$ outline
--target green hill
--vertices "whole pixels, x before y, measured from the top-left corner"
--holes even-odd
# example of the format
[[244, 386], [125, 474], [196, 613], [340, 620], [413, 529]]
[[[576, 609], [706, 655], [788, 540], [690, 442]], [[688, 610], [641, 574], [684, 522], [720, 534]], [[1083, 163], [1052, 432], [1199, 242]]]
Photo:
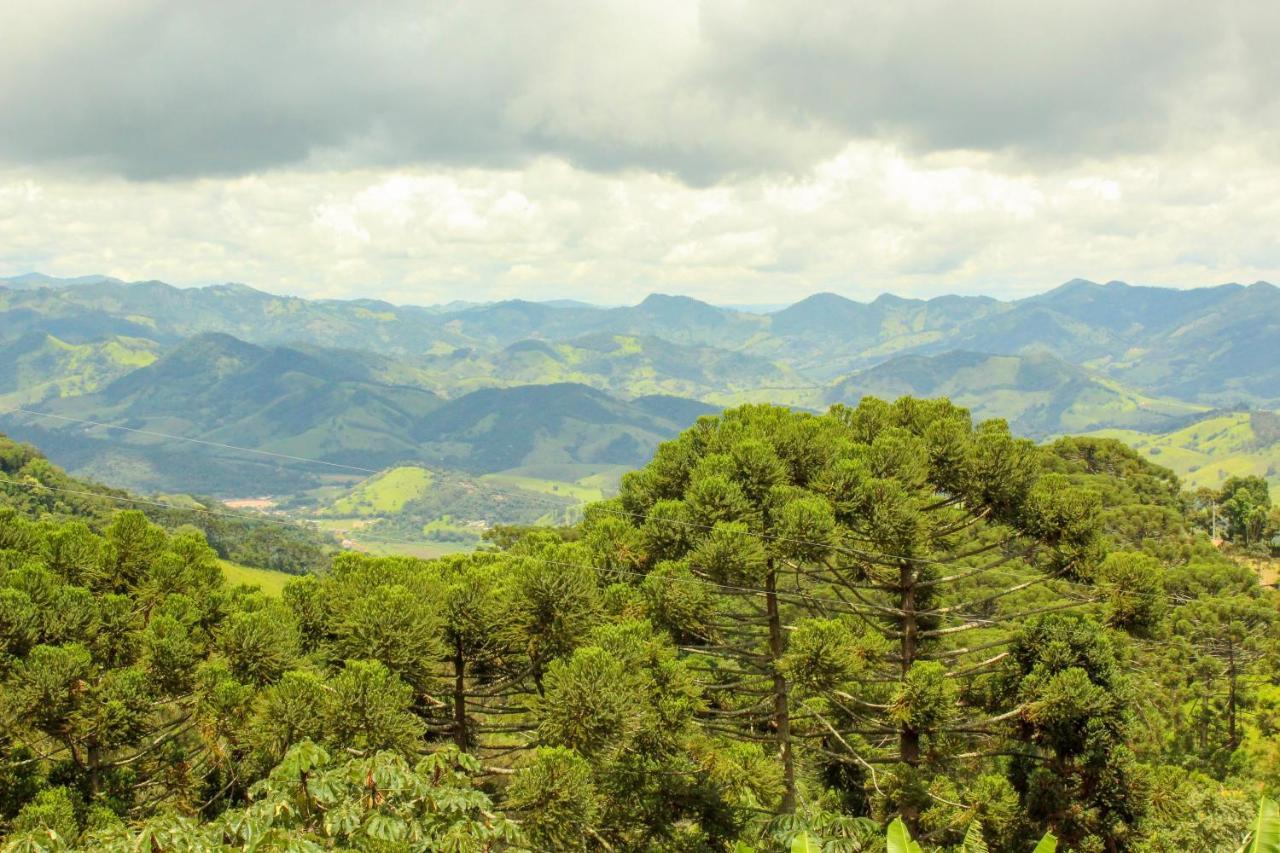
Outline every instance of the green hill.
[[[625, 401], [581, 384], [567, 383], [483, 389], [448, 400], [416, 385], [397, 382], [410, 369], [379, 355], [311, 347], [260, 347], [220, 333], [194, 336], [153, 363], [114, 381], [95, 393], [45, 403], [41, 409], [59, 416], [110, 423], [143, 432], [92, 428], [74, 420], [11, 416], [5, 420], [11, 432], [49, 448], [53, 456], [77, 472], [148, 491], [201, 492], [238, 497], [301, 492], [319, 485], [323, 476], [343, 471], [302, 461], [308, 459], [375, 470], [407, 460], [483, 475], [526, 465], [583, 464], [598, 472], [610, 466], [642, 464], [657, 445], [715, 408], [695, 401], [656, 394]], [[298, 458], [284, 459], [232, 450], [218, 445], [233, 445]], [[194, 445], [159, 437], [154, 432], [194, 438], [208, 444]]]
[[171, 531], [183, 526], [198, 527], [220, 558], [258, 570], [299, 574], [327, 569], [336, 541], [306, 526], [291, 524], [279, 518], [257, 517], [230, 509], [212, 498], [184, 495], [149, 498], [73, 476], [54, 464], [35, 448], [0, 434], [0, 510], [10, 508], [25, 516], [53, 521], [78, 520], [98, 531], [105, 527], [120, 509], [138, 509], [154, 522]]
[[805, 388], [813, 383], [795, 371], [755, 355], [708, 345], [680, 344], [656, 337], [600, 332], [564, 341], [524, 339], [492, 353], [469, 349], [430, 358], [423, 363], [432, 377], [432, 387], [449, 396], [483, 387], [565, 383], [580, 383], [615, 394], [636, 395], [663, 394], [722, 403], [757, 388]]
[[434, 478], [432, 472], [422, 468], [409, 466], [400, 466], [374, 476], [360, 483], [348, 493], [331, 505], [330, 510], [333, 514], [344, 516], [376, 516], [393, 515], [401, 511], [406, 504], [425, 495]]
[[[46, 403], [41, 410], [60, 415], [297, 456], [377, 468], [415, 454], [416, 446], [410, 437], [412, 423], [444, 402], [428, 390], [389, 382], [397, 367], [383, 358], [364, 353], [282, 347], [263, 348], [219, 333], [191, 338], [150, 365], [114, 381], [95, 393]], [[14, 420], [9, 430], [46, 448], [76, 472], [147, 491], [203, 491], [234, 496], [297, 490], [331, 467], [290, 464], [207, 445], [195, 446], [140, 433], [85, 428], [78, 422], [26, 417]]]
[[402, 465], [370, 477], [346, 489], [324, 488], [313, 493], [319, 504], [309, 510], [323, 529], [338, 532], [363, 548], [375, 547], [387, 539], [475, 545], [484, 529], [496, 525], [562, 524], [573, 517], [573, 510], [586, 500], [597, 498], [602, 492], [598, 486], [570, 484], [511, 474], [474, 476], [461, 472]]
[[1280, 406], [1280, 289], [1269, 284], [1257, 283], [1250, 286], [1225, 289], [1226, 297], [1197, 311], [1184, 322], [1118, 357], [1107, 370], [1121, 379], [1165, 394], [1230, 406], [1246, 402], [1264, 408]]
[[1203, 486], [1217, 488], [1230, 476], [1257, 475], [1266, 478], [1275, 492], [1280, 493], [1280, 416], [1270, 412], [1220, 412], [1166, 433], [1113, 429], [1097, 431], [1097, 435], [1121, 439], [1152, 461], [1174, 471], [1191, 487]]
[[96, 391], [114, 380], [155, 361], [160, 346], [143, 338], [114, 336], [90, 343], [71, 343], [46, 332], [31, 331], [14, 340], [0, 344], [0, 406], [38, 403], [47, 399], [72, 396]]
[[257, 587], [272, 598], [278, 598], [282, 595], [284, 587], [293, 576], [283, 572], [249, 567], [225, 560], [220, 561], [224, 576], [229, 584], [236, 585], [246, 585]]
[[855, 403], [865, 395], [891, 399], [906, 395], [921, 397], [946, 396], [971, 410], [977, 418], [1005, 418], [1017, 433], [1037, 437], [1090, 430], [1105, 425], [1128, 425], [1155, 429], [1203, 409], [1195, 405], [1150, 397], [1044, 353], [1015, 356], [953, 351], [939, 356], [902, 356], [846, 378], [827, 391], [827, 402]]
[[1010, 301], [952, 295], [923, 300], [884, 295], [866, 304], [830, 293], [816, 294], [769, 315], [719, 307], [682, 296], [654, 294], [634, 306], [604, 308], [577, 303], [512, 300], [484, 305], [398, 306], [372, 300], [311, 300], [270, 295], [239, 284], [180, 289], [158, 282], [125, 283], [92, 275], [71, 283], [28, 276], [13, 286], [0, 285], [1, 345], [31, 333], [49, 334], [72, 344], [98, 343], [119, 336], [147, 339], [167, 347], [206, 332], [226, 333], [259, 346], [296, 346], [299, 340], [351, 347], [392, 357], [403, 366], [398, 382], [430, 388], [449, 397], [481, 386], [579, 382], [619, 394], [670, 393], [710, 400], [773, 399], [804, 404], [803, 388], [820, 389], [841, 376], [904, 354], [935, 355], [961, 349], [1022, 356], [1039, 350], [1102, 373], [1150, 395], [1229, 405], [1244, 401], [1265, 406], [1280, 402], [1280, 290], [1269, 284], [1229, 285], [1182, 290], [1076, 280], [1034, 297]]
[[444, 404], [415, 422], [411, 433], [426, 459], [474, 473], [490, 473], [527, 465], [578, 463], [603, 466], [639, 464], [650, 456], [657, 445], [691, 424], [698, 414], [714, 412], [716, 408], [687, 400], [676, 417], [651, 401], [624, 401], [582, 384], [563, 383], [480, 390]]

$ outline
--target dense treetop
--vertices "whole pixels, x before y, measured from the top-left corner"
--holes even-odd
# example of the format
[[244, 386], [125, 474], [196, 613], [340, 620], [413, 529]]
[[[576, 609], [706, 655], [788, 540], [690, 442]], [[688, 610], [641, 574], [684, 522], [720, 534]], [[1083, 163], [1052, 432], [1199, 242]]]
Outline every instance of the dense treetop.
[[[505, 529], [492, 549], [433, 560], [343, 554], [286, 586], [282, 600], [225, 582], [210, 532], [134, 509], [110, 509], [100, 490], [78, 486], [28, 448], [3, 445], [3, 477], [63, 489], [0, 487], [0, 829], [8, 849], [239, 849], [772, 851], [905, 849], [1030, 851], [1048, 831], [1069, 851], [1213, 851], [1236, 848], [1248, 833], [1263, 797], [1280, 795], [1280, 685], [1276, 685], [1277, 595], [1208, 541], [1199, 498], [1181, 491], [1176, 478], [1113, 441], [1069, 438], [1041, 448], [946, 401], [903, 399], [809, 414], [751, 405], [702, 419], [624, 479], [619, 497], [593, 505], [573, 531]], [[1247, 481], [1212, 497], [1224, 506], [1253, 491]]]

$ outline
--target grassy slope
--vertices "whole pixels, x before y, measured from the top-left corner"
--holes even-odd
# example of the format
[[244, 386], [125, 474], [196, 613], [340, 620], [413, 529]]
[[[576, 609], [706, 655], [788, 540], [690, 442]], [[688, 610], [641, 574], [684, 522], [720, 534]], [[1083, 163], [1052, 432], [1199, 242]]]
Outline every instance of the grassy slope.
[[1174, 470], [1191, 487], [1217, 487], [1230, 476], [1259, 475], [1267, 478], [1274, 491], [1280, 490], [1280, 442], [1260, 447], [1248, 413], [1230, 413], [1206, 419], [1167, 434], [1155, 434], [1129, 430], [1102, 430], [1092, 434], [1121, 439], [1156, 463]]
[[226, 560], [220, 560], [225, 578], [231, 584], [235, 585], [246, 584], [259, 587], [265, 594], [274, 597], [280, 597], [286, 583], [298, 576], [280, 572], [243, 566]]
[[7, 347], [3, 357], [11, 361], [0, 372], [0, 403], [10, 405], [37, 402], [51, 398], [74, 396], [95, 391], [117, 378], [156, 361], [158, 346], [152, 341], [120, 336], [88, 344], [68, 343], [52, 335], [46, 335], [38, 346], [19, 346], [21, 353]]
[[582, 503], [600, 500], [604, 497], [603, 491], [599, 485], [589, 485], [578, 482], [570, 482], [505, 473], [482, 475], [480, 480], [502, 488], [516, 488], [564, 497], [572, 498]]
[[431, 472], [420, 467], [402, 466], [371, 477], [356, 487], [346, 496], [333, 503], [330, 514], [341, 516], [355, 516], [359, 517], [392, 515], [402, 510], [407, 503], [423, 495], [432, 484], [433, 476]]

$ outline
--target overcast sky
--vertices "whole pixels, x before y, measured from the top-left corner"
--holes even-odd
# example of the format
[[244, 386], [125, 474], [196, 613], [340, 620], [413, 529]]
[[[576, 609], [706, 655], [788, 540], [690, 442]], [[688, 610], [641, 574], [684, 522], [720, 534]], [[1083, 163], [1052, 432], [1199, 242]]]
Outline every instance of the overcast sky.
[[0, 273], [103, 274], [184, 284], [241, 281], [274, 292], [415, 302], [522, 297], [627, 302], [653, 291], [679, 292], [722, 303], [785, 302], [822, 289], [865, 299], [883, 291], [919, 297], [954, 292], [1019, 297], [1076, 277], [1183, 286], [1280, 277], [1280, 3], [1259, 1], [885, 2], [605, 2], [432, 2], [0, 0]]

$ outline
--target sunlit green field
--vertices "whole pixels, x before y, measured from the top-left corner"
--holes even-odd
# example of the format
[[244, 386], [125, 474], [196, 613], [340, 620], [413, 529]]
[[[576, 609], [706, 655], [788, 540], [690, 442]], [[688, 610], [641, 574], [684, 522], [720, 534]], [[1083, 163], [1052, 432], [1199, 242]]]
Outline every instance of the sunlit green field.
[[1115, 429], [1098, 431], [1092, 434], [1120, 439], [1153, 461], [1176, 472], [1188, 487], [1218, 487], [1230, 476], [1259, 475], [1271, 482], [1273, 492], [1280, 489], [1280, 443], [1261, 447], [1248, 413], [1230, 413], [1200, 421], [1177, 431], [1161, 434]]
[[285, 584], [298, 576], [269, 570], [248, 567], [225, 560], [220, 560], [224, 575], [229, 584], [235, 585], [246, 584], [259, 587], [265, 594], [274, 597], [278, 597], [282, 594]]
[[375, 516], [396, 514], [410, 501], [421, 496], [432, 484], [433, 474], [424, 468], [409, 466], [402, 466], [374, 476], [359, 485], [347, 496], [335, 502], [331, 510], [335, 515], [354, 516]]
[[536, 492], [574, 499], [583, 503], [604, 499], [604, 494], [600, 484], [595, 483], [570, 482], [504, 473], [481, 475], [480, 480], [502, 488], [518, 488]]

